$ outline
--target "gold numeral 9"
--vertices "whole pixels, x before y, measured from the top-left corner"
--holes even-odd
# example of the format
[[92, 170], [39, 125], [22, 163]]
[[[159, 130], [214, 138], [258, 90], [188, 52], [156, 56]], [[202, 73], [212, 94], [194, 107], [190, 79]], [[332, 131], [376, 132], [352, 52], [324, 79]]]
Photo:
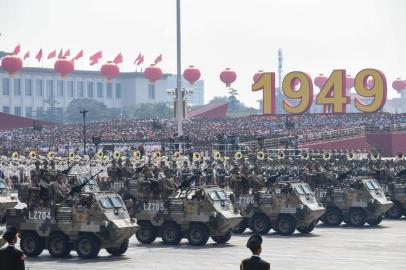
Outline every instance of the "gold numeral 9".
[[[369, 104], [364, 104], [358, 99], [355, 100], [355, 108], [362, 112], [370, 113], [379, 111], [384, 105], [386, 101], [387, 95], [387, 84], [385, 75], [381, 71], [374, 69], [364, 69], [356, 75], [354, 84], [355, 90], [361, 97], [373, 97], [373, 101]], [[372, 77], [374, 84], [371, 88], [367, 88], [367, 82], [369, 77]]]
[[[284, 77], [282, 87], [284, 95], [289, 98], [294, 99], [300, 99], [300, 103], [293, 107], [288, 101], [284, 100], [283, 103], [283, 108], [286, 112], [296, 114], [304, 113], [311, 108], [313, 97], [313, 86], [312, 81], [309, 75], [303, 72], [295, 71], [289, 73]], [[295, 81], [298, 80], [300, 84], [299, 88], [295, 90]]]

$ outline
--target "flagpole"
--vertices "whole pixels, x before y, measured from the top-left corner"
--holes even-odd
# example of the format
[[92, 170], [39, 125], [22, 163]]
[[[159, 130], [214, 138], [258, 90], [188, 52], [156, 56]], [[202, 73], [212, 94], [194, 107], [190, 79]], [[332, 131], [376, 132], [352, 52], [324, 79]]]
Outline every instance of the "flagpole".
[[182, 125], [183, 115], [182, 117], [183, 111], [183, 107], [182, 109], [183, 104], [182, 99], [182, 91], [181, 86], [182, 88], [181, 67], [181, 27], [180, 22], [181, 24], [180, 17], [180, 0], [176, 0], [177, 25], [177, 78], [176, 103], [177, 107], [176, 108], [177, 130], [178, 135], [179, 137], [183, 135]]

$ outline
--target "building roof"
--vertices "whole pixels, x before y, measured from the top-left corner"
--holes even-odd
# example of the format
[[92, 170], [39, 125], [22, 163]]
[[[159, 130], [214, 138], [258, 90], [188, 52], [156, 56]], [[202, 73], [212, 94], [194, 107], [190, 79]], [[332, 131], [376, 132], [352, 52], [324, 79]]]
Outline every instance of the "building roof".
[[21, 128], [34, 127], [34, 125], [47, 126], [54, 126], [57, 124], [50, 122], [44, 121], [23, 117], [17, 116], [1, 112], [0, 113], [0, 130], [4, 130], [17, 128]]
[[191, 118], [211, 118], [215, 119], [224, 118], [227, 116], [228, 107], [228, 103], [215, 103], [211, 104], [205, 105], [193, 111], [188, 113], [188, 117]]

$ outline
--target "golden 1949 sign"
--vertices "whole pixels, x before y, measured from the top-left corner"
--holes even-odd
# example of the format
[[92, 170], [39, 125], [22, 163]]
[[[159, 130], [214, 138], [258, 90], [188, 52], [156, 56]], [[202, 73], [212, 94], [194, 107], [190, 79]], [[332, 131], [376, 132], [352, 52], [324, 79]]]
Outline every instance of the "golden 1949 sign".
[[[374, 69], [365, 69], [356, 74], [353, 84], [356, 92], [360, 98], [355, 98], [355, 108], [361, 112], [370, 113], [379, 111], [384, 106], [387, 96], [387, 84], [385, 76], [381, 71]], [[300, 114], [309, 110], [313, 102], [313, 85], [311, 77], [306, 72], [294, 71], [287, 74], [283, 79], [282, 90], [284, 95], [290, 99], [298, 100], [298, 103], [294, 105], [290, 104], [288, 100], [283, 100], [283, 108], [287, 113]], [[328, 78], [320, 86], [320, 91], [315, 98], [316, 104], [321, 105], [325, 108], [328, 108], [330, 113], [346, 113], [346, 105], [351, 102], [350, 97], [347, 96], [346, 70], [334, 70]], [[260, 77], [252, 86], [252, 91], [263, 91], [263, 114], [274, 114], [276, 109], [275, 102], [275, 72], [263, 72]], [[368, 99], [368, 103], [361, 102], [363, 97]]]

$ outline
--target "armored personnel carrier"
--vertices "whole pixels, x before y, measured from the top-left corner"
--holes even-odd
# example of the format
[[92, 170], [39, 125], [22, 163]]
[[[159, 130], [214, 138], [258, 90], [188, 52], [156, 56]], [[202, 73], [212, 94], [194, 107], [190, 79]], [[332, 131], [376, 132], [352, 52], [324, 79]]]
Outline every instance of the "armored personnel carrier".
[[344, 222], [351, 226], [360, 227], [367, 223], [371, 225], [377, 225], [381, 223], [384, 213], [390, 209], [393, 205], [393, 203], [387, 199], [382, 188], [376, 180], [369, 177], [360, 176], [356, 177], [351, 177], [347, 183], [341, 187], [337, 187], [319, 188], [315, 190], [318, 198], [323, 204], [326, 209], [325, 214], [321, 217], [321, 221], [330, 226], [337, 226]]
[[0, 179], [0, 224], [6, 223], [5, 222], [5, 218], [7, 209], [12, 208], [14, 208], [18, 203], [18, 202], [17, 198], [13, 195], [11, 193], [4, 179]]
[[162, 238], [164, 244], [175, 245], [179, 243], [182, 238], [187, 238], [190, 244], [196, 246], [201, 246], [206, 244], [209, 238], [218, 243], [225, 243], [230, 240], [233, 228], [241, 222], [242, 218], [237, 210], [235, 210], [231, 202], [222, 188], [215, 186], [205, 186], [201, 187], [188, 187], [177, 194], [166, 197], [156, 198], [148, 196], [144, 193], [140, 194], [133, 199], [132, 212], [132, 216], [136, 218], [140, 228], [136, 234], [138, 241], [145, 244], [150, 244], [158, 237]]
[[241, 213], [244, 218], [242, 222], [234, 228], [233, 233], [243, 233], [249, 227], [254, 233], [261, 234], [267, 234], [272, 227], [278, 233], [282, 235], [290, 235], [294, 233], [296, 229], [302, 233], [309, 233], [313, 230], [316, 223], [319, 218], [325, 211], [324, 207], [318, 203], [311, 189], [306, 183], [300, 182], [287, 182], [279, 182], [272, 190], [258, 191], [251, 194], [242, 194], [237, 197], [231, 196], [232, 200]]
[[390, 198], [393, 203], [393, 206], [384, 214], [388, 218], [394, 219], [398, 219], [400, 218], [404, 215], [406, 215], [406, 184], [396, 183], [392, 183], [388, 185], [387, 193], [386, 195]]
[[20, 242], [21, 250], [28, 256], [32, 257], [40, 255], [45, 248], [51, 255], [58, 258], [65, 257], [74, 249], [81, 258], [95, 258], [102, 247], [114, 257], [125, 253], [128, 247], [128, 240], [137, 230], [136, 220], [130, 218], [124, 203], [119, 195], [113, 192], [99, 192], [97, 185], [91, 178], [81, 179], [81, 184], [72, 188], [70, 195], [63, 204], [46, 207], [39, 205], [31, 205], [23, 209], [8, 209], [6, 219], [7, 227], [17, 227], [21, 238]]

